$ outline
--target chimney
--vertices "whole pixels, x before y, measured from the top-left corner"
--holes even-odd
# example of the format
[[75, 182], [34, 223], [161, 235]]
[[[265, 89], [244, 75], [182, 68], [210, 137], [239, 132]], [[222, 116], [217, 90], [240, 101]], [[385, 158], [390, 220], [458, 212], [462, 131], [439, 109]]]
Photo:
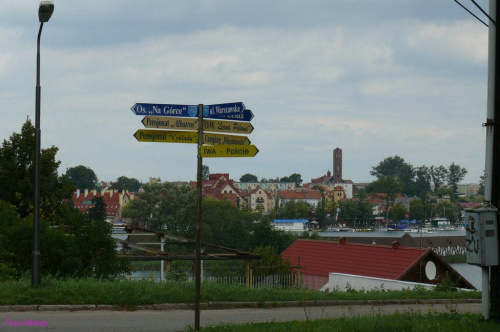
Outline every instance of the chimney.
[[348, 242], [347, 241], [346, 237], [342, 237], [340, 238], [339, 239], [339, 245], [344, 245]]
[[88, 189], [85, 189], [84, 194], [85, 199], [88, 195]]
[[80, 189], [77, 189], [76, 192], [76, 198], [78, 199], [80, 195]]
[[394, 241], [393, 243], [392, 241], [392, 249], [399, 249], [400, 247], [400, 243], [398, 241]]

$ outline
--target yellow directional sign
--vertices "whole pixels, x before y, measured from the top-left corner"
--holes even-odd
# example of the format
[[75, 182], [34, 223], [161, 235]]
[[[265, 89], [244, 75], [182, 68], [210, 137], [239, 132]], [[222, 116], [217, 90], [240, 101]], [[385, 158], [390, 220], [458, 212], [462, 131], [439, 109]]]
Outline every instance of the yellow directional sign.
[[140, 129], [133, 135], [137, 140], [141, 142], [157, 142], [180, 143], [198, 143], [198, 136], [197, 132], [181, 131], [174, 131], [152, 130], [148, 130]]
[[[176, 143], [192, 143], [194, 144], [198, 143], [198, 132], [192, 131], [181, 131], [140, 129], [133, 135], [139, 142], [153, 142]], [[250, 140], [246, 136], [230, 135], [207, 133], [203, 133], [203, 144], [220, 145], [228, 145], [232, 146], [237, 145], [246, 146], [250, 144]]]
[[202, 145], [201, 148], [201, 156], [205, 158], [208, 157], [254, 157], [259, 151], [255, 145], [240, 146], [228, 145], [220, 145], [216, 146]]
[[254, 128], [250, 122], [236, 121], [230, 121], [210, 120], [204, 119], [203, 121], [204, 127], [204, 131], [213, 132], [223, 132], [241, 134], [250, 134]]
[[[146, 128], [176, 129], [179, 130], [198, 130], [198, 120], [195, 118], [169, 117], [161, 116], [145, 116], [142, 122]], [[250, 122], [236, 121], [228, 121], [208, 119], [203, 119], [204, 127], [204, 131], [213, 132], [223, 132], [241, 134], [250, 134], [254, 128]]]

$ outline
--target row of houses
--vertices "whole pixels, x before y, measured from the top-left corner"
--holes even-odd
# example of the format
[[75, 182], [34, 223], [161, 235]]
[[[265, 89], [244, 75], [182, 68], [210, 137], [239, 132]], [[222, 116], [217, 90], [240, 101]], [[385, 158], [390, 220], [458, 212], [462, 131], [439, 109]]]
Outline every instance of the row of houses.
[[[203, 196], [213, 198], [222, 201], [227, 201], [236, 206], [249, 208], [253, 211], [271, 212], [279, 201], [281, 205], [292, 201], [308, 203], [313, 209], [322, 201], [322, 193], [315, 186], [319, 185], [321, 180], [328, 181], [329, 179], [314, 180], [309, 184], [299, 187], [293, 182], [237, 182], [230, 178], [229, 173], [209, 174], [208, 180], [203, 180], [202, 185]], [[121, 219], [121, 209], [131, 200], [140, 196], [140, 193], [132, 193], [110, 189], [102, 190], [79, 190], [73, 194], [73, 200], [75, 207], [84, 212], [92, 207], [92, 199], [96, 197], [102, 197], [107, 205], [107, 217], [109, 221], [116, 221]], [[353, 182], [334, 185], [327, 183], [324, 187], [326, 199], [336, 201], [352, 198], [353, 192]], [[186, 184], [196, 189], [198, 184], [195, 180]]]
[[[339, 183], [334, 182], [335, 178], [329, 171], [326, 175], [312, 180], [311, 183], [305, 184], [301, 187], [297, 187], [296, 183], [290, 182], [237, 182], [230, 178], [229, 173], [221, 173], [209, 174], [208, 180], [203, 180], [202, 186], [203, 196], [212, 198], [222, 201], [227, 201], [238, 207], [247, 207], [253, 211], [270, 212], [279, 204], [283, 205], [291, 201], [308, 203], [314, 210], [324, 197], [326, 202], [331, 201], [338, 202], [353, 199], [354, 191], [363, 184], [355, 184], [349, 180], [343, 180]], [[73, 200], [76, 208], [85, 211], [92, 206], [91, 200], [95, 197], [102, 197], [107, 205], [107, 216], [109, 221], [116, 221], [121, 219], [121, 209], [131, 200], [140, 196], [140, 193], [132, 193], [110, 189], [103, 190], [92, 190], [78, 191], [73, 194]], [[372, 204], [374, 216], [384, 216], [387, 211], [386, 199], [383, 195], [367, 197]], [[398, 195], [394, 203], [400, 203], [408, 208], [410, 199]], [[197, 181], [181, 183], [177, 185], [189, 185], [193, 188], [197, 189]]]

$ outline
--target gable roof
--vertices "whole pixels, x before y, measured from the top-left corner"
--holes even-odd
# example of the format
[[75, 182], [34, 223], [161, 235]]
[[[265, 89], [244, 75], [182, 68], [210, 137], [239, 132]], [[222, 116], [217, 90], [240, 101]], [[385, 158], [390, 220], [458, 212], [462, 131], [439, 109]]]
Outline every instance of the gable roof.
[[290, 261], [292, 265], [296, 266], [301, 265], [301, 274], [322, 277], [326, 277], [331, 272], [359, 275], [397, 280], [403, 278], [406, 274], [419, 260], [432, 253], [430, 249], [411, 248], [396, 246], [388, 246], [346, 243], [345, 241], [336, 242], [298, 239], [281, 254], [282, 259], [286, 259]]

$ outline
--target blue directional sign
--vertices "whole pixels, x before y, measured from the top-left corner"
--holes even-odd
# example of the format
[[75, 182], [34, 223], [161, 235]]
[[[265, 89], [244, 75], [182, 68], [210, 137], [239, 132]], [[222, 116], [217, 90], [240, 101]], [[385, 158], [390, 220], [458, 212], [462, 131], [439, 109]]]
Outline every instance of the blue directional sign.
[[188, 117], [197, 117], [197, 106], [183, 105], [161, 104], [137, 103], [130, 109], [137, 115], [148, 115], [165, 116]]
[[251, 121], [253, 117], [252, 111], [245, 108], [245, 105], [241, 102], [236, 102], [234, 103], [228, 103], [222, 104], [208, 105], [204, 106], [203, 112], [204, 118], [223, 119], [228, 120]]
[[[174, 117], [198, 117], [198, 106], [196, 105], [155, 104], [146, 103], [137, 103], [130, 109], [137, 115], [171, 116]], [[242, 102], [237, 102], [233, 103], [229, 103], [210, 105], [203, 105], [203, 118], [230, 120], [247, 121], [251, 121], [254, 115], [251, 110], [246, 109]]]

